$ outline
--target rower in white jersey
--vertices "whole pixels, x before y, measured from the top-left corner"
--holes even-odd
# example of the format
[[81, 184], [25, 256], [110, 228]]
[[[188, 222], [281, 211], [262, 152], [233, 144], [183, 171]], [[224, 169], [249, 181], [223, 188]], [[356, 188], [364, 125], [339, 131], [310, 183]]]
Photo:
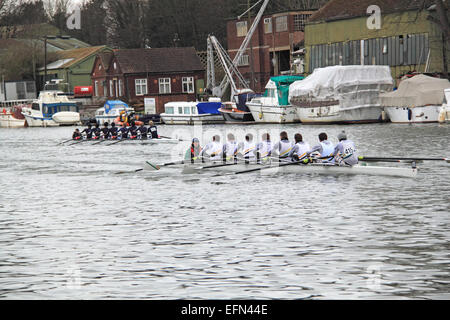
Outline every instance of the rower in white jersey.
[[222, 159], [222, 155], [223, 147], [220, 143], [220, 136], [216, 134], [213, 138], [213, 141], [209, 143], [205, 146], [201, 152], [200, 156], [203, 158], [206, 156], [212, 161], [217, 161]]
[[245, 141], [240, 143], [238, 146], [238, 153], [240, 153], [242, 158], [244, 158], [247, 163], [255, 160], [256, 156], [255, 154], [256, 146], [253, 141], [253, 135], [248, 133], [245, 137]]
[[[290, 152], [288, 156], [291, 160], [291, 161], [296, 162], [300, 161], [307, 160], [311, 150], [310, 145], [306, 142], [303, 141], [303, 137], [300, 133], [296, 133], [294, 137], [295, 140], [295, 144]], [[304, 162], [308, 164], [308, 161]]]
[[293, 143], [289, 141], [288, 134], [284, 131], [280, 133], [280, 141], [273, 146], [271, 154], [274, 156], [278, 156], [280, 159], [287, 158], [292, 150], [293, 146]]
[[[325, 162], [331, 161], [333, 158], [334, 146], [329, 140], [328, 142], [328, 137], [326, 133], [320, 133], [319, 136], [319, 144], [313, 147], [309, 153], [308, 155], [312, 154], [316, 152], [319, 153], [319, 157]], [[328, 157], [330, 158], [325, 158]]]
[[230, 132], [227, 136], [227, 141], [223, 146], [222, 154], [223, 156], [223, 160], [224, 162], [234, 160], [236, 163], [237, 161], [238, 145], [236, 141], [235, 140], [235, 136], [231, 133]]
[[347, 139], [347, 136], [345, 132], [341, 132], [338, 136], [339, 143], [336, 146], [333, 153], [335, 154], [333, 161], [340, 165], [347, 165], [352, 166], [358, 164], [358, 156], [357, 151], [355, 145], [352, 141]]
[[256, 149], [257, 162], [260, 163], [262, 159], [264, 163], [265, 162], [268, 161], [270, 156], [271, 156], [272, 146], [272, 145], [269, 132], [262, 135], [262, 140], [261, 142], [257, 144]]

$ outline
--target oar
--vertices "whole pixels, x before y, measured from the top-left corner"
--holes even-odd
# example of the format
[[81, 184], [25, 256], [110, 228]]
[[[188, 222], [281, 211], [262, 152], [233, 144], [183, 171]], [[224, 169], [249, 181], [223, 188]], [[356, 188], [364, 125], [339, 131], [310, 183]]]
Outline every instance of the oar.
[[422, 158], [418, 157], [414, 158], [394, 157], [372, 157], [360, 156], [359, 159], [361, 161], [368, 161], [373, 160], [371, 161], [378, 160], [390, 160], [409, 161], [444, 161], [450, 163], [450, 159], [446, 158]]
[[114, 142], [107, 145], [108, 146], [114, 145], [119, 143], [123, 141], [126, 141], [128, 139], [122, 139], [118, 140]]
[[56, 145], [58, 146], [71, 141], [75, 141], [73, 139], [69, 139], [69, 140], [64, 141]]
[[304, 162], [302, 161], [296, 161], [298, 162], [294, 162], [284, 163], [277, 166], [269, 165], [271, 166], [265, 166], [258, 168], [243, 171], [233, 172], [235, 173], [230, 173], [230, 175], [235, 175], [248, 173], [270, 169], [287, 166], [292, 165], [300, 164]]
[[79, 140], [81, 141], [77, 141], [73, 143], [68, 145], [69, 146], [70, 146], [82, 143], [87, 141], [91, 141], [89, 140]]
[[97, 145], [102, 143], [108, 140], [106, 139], [104, 139], [100, 141], [92, 144], [93, 145]]

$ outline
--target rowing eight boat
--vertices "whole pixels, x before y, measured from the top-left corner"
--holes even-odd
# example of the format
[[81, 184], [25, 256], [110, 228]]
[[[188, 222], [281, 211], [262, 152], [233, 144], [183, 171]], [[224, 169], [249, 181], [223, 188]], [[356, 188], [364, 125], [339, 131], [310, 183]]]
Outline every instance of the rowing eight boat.
[[[206, 163], [186, 164], [182, 166], [183, 173], [187, 174], [208, 171], [220, 172], [226, 174], [234, 174], [243, 173], [247, 171], [254, 171], [266, 174], [288, 173], [291, 174], [313, 174], [336, 175], [371, 175], [380, 176], [403, 177], [416, 177], [418, 173], [418, 169], [413, 167], [408, 168], [398, 167], [386, 167], [369, 165], [363, 162], [355, 166], [342, 166], [331, 164], [323, 164], [319, 163], [307, 164], [292, 164], [292, 165], [273, 163], [266, 165], [253, 163], [247, 164], [240, 162], [237, 164], [229, 164], [225, 165], [221, 162], [210, 162]], [[151, 169], [149, 166], [147, 169]]]

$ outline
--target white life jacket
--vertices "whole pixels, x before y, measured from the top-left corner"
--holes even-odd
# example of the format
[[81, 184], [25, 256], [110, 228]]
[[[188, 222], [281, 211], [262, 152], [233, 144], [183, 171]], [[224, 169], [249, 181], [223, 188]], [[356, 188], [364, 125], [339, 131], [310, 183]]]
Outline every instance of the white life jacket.
[[295, 146], [295, 150], [294, 154], [298, 156], [300, 160], [306, 157], [307, 155], [311, 150], [311, 149], [310, 145], [306, 142], [298, 142]]
[[322, 150], [321, 157], [326, 157], [332, 155], [334, 151], [334, 147], [332, 143], [327, 140], [326, 141], [320, 142], [321, 146], [322, 146]]
[[254, 152], [256, 148], [256, 145], [253, 143], [246, 141], [240, 145], [240, 150], [243, 152], [241, 152], [244, 158], [254, 159], [256, 157]]

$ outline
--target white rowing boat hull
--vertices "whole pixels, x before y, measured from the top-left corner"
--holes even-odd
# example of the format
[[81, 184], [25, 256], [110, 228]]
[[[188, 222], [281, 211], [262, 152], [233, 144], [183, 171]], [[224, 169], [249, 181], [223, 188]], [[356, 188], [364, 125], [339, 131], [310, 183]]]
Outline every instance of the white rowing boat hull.
[[204, 168], [211, 166], [220, 165], [220, 163], [214, 164], [208, 163], [200, 164], [188, 164], [183, 167], [183, 173], [195, 173], [213, 171], [228, 173], [232, 173], [261, 168], [265, 169], [257, 171], [254, 171], [266, 175], [283, 173], [296, 174], [313, 174], [336, 175], [366, 175], [381, 176], [404, 177], [416, 177], [418, 173], [418, 169], [410, 168], [371, 166], [364, 163], [354, 166], [343, 166], [320, 164], [311, 164], [305, 165], [301, 164], [285, 165], [282, 162], [281, 165], [276, 164], [266, 165], [248, 164], [240, 163], [236, 165], [231, 165], [212, 168]]

